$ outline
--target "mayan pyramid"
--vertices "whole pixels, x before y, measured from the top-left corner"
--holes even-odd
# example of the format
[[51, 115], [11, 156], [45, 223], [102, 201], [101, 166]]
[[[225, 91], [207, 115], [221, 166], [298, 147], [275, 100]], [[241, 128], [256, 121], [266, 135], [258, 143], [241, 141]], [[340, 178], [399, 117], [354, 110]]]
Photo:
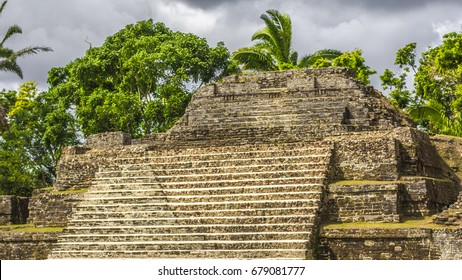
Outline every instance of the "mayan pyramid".
[[437, 213], [454, 203], [460, 190], [458, 180], [439, 157], [426, 134], [416, 129], [408, 118], [392, 106], [382, 94], [358, 81], [352, 69], [330, 68], [244, 74], [227, 77], [219, 83], [203, 86], [194, 94], [184, 116], [166, 133], [150, 135], [136, 140], [124, 133], [108, 133], [91, 136], [83, 147], [69, 147], [64, 150], [59, 166], [55, 190], [89, 189], [71, 212], [66, 228], [50, 254], [49, 258], [252, 258], [307, 259], [320, 258], [319, 241], [320, 226], [326, 222], [398, 222], [411, 217], [422, 217]]

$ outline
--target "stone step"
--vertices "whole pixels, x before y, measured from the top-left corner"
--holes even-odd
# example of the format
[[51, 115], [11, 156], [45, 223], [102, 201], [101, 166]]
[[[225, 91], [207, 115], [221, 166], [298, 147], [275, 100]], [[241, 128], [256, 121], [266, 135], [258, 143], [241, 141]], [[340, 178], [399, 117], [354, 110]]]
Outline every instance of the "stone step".
[[323, 147], [308, 147], [291, 149], [290, 147], [284, 150], [273, 148], [273, 149], [249, 151], [234, 151], [232, 148], [223, 152], [219, 151], [211, 151], [200, 154], [191, 154], [182, 152], [174, 153], [174, 154], [155, 151], [146, 151], [139, 154], [133, 154], [133, 156], [124, 156], [122, 155], [115, 160], [115, 162], [133, 159], [149, 159], [153, 163], [157, 162], [162, 163], [177, 162], [206, 161], [219, 160], [242, 159], [269, 158], [288, 157], [304, 155], [309, 157], [324, 156], [328, 154], [328, 150]]
[[302, 142], [278, 144], [273, 143], [261, 144], [253, 144], [230, 146], [214, 146], [181, 148], [161, 149], [148, 145], [140, 149], [136, 149], [135, 146], [124, 146], [124, 149], [120, 151], [120, 157], [141, 157], [146, 156], [167, 158], [170, 157], [203, 157], [218, 156], [222, 155], [227, 156], [238, 154], [240, 159], [245, 155], [249, 155], [248, 158], [254, 158], [257, 154], [272, 153], [282, 153], [286, 155], [290, 155], [299, 154], [305, 152], [309, 154], [314, 153], [324, 152], [331, 149], [332, 147], [329, 143], [318, 141], [306, 141]]
[[246, 249], [228, 250], [188, 250], [141, 250], [135, 251], [113, 250], [109, 251], [103, 250], [78, 250], [80, 251], [72, 250], [54, 249], [48, 257], [52, 259], [67, 258], [77, 258], [82, 259], [95, 258], [100, 259], [115, 258], [119, 259], [134, 258], [202, 258], [218, 259], [222, 258], [235, 259], [286, 259], [290, 260], [299, 259], [306, 259], [307, 253], [307, 249], [276, 249], [250, 250]]
[[227, 158], [211, 160], [204, 159], [188, 160], [183, 161], [179, 159], [177, 161], [171, 160], [162, 162], [160, 158], [156, 157], [121, 158], [119, 158], [113, 161], [112, 165], [104, 167], [104, 169], [99, 172], [110, 171], [128, 170], [147, 169], [169, 169], [202, 168], [234, 167], [242, 165], [242, 166], [257, 165], [269, 165], [273, 164], [277, 165], [302, 163], [317, 164], [326, 164], [331, 154], [318, 154], [314, 155], [311, 154], [307, 155], [282, 156], [270, 157], [238, 158]]
[[166, 189], [207, 188], [236, 187], [256, 186], [267, 185], [297, 184], [314, 184], [319, 185], [324, 183], [325, 178], [324, 176], [308, 177], [301, 177], [263, 178], [253, 179], [217, 180], [191, 181], [175, 182], [166, 182], [160, 183], [153, 179], [149, 181], [128, 183], [99, 183], [91, 187], [92, 190], [125, 189], [139, 189], [152, 187]]
[[[209, 137], [215, 136], [219, 139], [225, 136], [230, 135], [235, 137], [240, 136], [258, 135], [259, 136], [272, 133], [276, 138], [281, 137], [278, 135], [295, 134], [306, 135], [310, 132], [314, 136], [322, 132], [326, 132], [333, 133], [337, 131], [347, 132], [347, 127], [341, 123], [342, 118], [326, 122], [322, 119], [315, 123], [308, 123], [302, 122], [293, 124], [285, 121], [267, 123], [269, 122], [243, 122], [236, 125], [222, 125], [203, 123], [197, 125], [191, 124], [187, 124], [189, 126], [181, 127], [170, 133], [173, 134], [187, 135], [192, 133], [199, 136], [202, 134]], [[213, 134], [208, 132], [213, 131]], [[323, 135], [321, 135], [321, 140]]]
[[341, 108], [327, 108], [324, 110], [300, 110], [294, 109], [290, 112], [263, 112], [259, 111], [253, 112], [251, 108], [246, 108], [246, 113], [239, 112], [233, 113], [229, 113], [234, 116], [227, 118], [223, 118], [223, 112], [216, 111], [199, 115], [197, 114], [188, 116], [188, 125], [218, 124], [223, 125], [229, 124], [250, 123], [252, 122], [266, 124], [277, 124], [282, 122], [286, 123], [287, 122], [294, 124], [303, 123], [317, 123], [321, 122], [328, 123], [335, 121], [342, 120], [344, 115], [345, 107]]
[[163, 195], [153, 196], [155, 195], [145, 196], [122, 196], [100, 197], [88, 197], [83, 199], [80, 206], [95, 204], [139, 204], [155, 202], [160, 202], [172, 204], [177, 203], [193, 203], [200, 202], [204, 203], [211, 202], [222, 202], [241, 201], [268, 200], [278, 199], [282, 198], [291, 200], [304, 199], [320, 199], [322, 193], [318, 191], [306, 191], [304, 192], [287, 192], [265, 193], [252, 193], [230, 194], [206, 195], [187, 195], [183, 196], [179, 195], [171, 195], [167, 196]]
[[101, 197], [101, 198], [117, 196], [146, 196], [150, 195], [159, 196], [165, 195], [170, 196], [183, 196], [192, 195], [196, 196], [207, 195], [227, 195], [253, 193], [269, 193], [292, 192], [301, 192], [306, 191], [321, 192], [323, 186], [320, 184], [311, 184], [292, 184], [270, 185], [248, 186], [223, 187], [217, 188], [188, 188], [184, 189], [180, 188], [173, 188], [169, 189], [161, 188], [160, 185], [154, 185], [148, 188], [130, 189], [107, 189], [109, 188], [96, 189], [93, 186], [85, 195], [86, 198]]
[[178, 175], [158, 175], [156, 174], [152, 175], [128, 177], [102, 177], [93, 179], [96, 185], [108, 183], [120, 183], [153, 182], [163, 183], [166, 182], [181, 182], [186, 183], [190, 181], [204, 181], [209, 180], [213, 181], [224, 180], [247, 180], [271, 178], [292, 177], [311, 177], [315, 178], [321, 176], [325, 173], [325, 169], [301, 169], [297, 170], [282, 170], [266, 171], [244, 172], [222, 173], [198, 173]]
[[185, 233], [177, 234], [173, 233], [169, 234], [145, 234], [141, 233], [135, 234], [70, 234], [60, 237], [58, 242], [107, 242], [152, 241], [183, 241], [181, 240], [190, 241], [216, 241], [221, 240], [225, 241], [248, 240], [272, 240], [297, 239], [310, 240], [312, 232], [307, 231], [305, 232], [261, 232], [257, 233], [249, 232], [251, 233], [231, 232], [209, 233]]
[[57, 243], [59, 250], [74, 250], [78, 251], [87, 250], [104, 250], [108, 251], [117, 250], [132, 250], [136, 251], [141, 250], [211, 250], [228, 250], [245, 249], [249, 250], [268, 249], [307, 249], [308, 242], [305, 240], [294, 239], [296, 240], [261, 240], [257, 241], [253, 240], [247, 241], [248, 240], [230, 241], [226, 240], [206, 241], [152, 241], [147, 241], [113, 242], [75, 242]]
[[319, 199], [314, 200], [312, 199], [307, 199], [289, 200], [279, 199], [277, 200], [245, 201], [240, 201], [208, 202], [180, 203], [157, 202], [153, 203], [127, 204], [128, 203], [118, 204], [95, 204], [77, 205], [75, 210], [79, 211], [96, 212], [100, 211], [104, 212], [111, 211], [157, 211], [161, 210], [166, 211], [168, 210], [173, 211], [197, 211], [242, 209], [265, 208], [275, 208], [298, 207], [317, 207], [320, 203]]
[[[113, 170], [117, 168], [109, 170], [105, 168], [95, 174], [95, 178], [124, 177], [150, 176], [157, 175], [184, 175], [196, 173], [221, 173], [244, 172], [262, 172], [272, 170], [276, 171], [293, 170], [299, 170], [297, 169], [324, 171], [327, 167], [325, 164], [308, 162], [302, 162], [298, 163], [263, 164], [256, 164], [232, 166], [226, 166], [187, 168], [163, 168], [154, 165], [153, 168], [147, 168], [141, 164], [140, 168], [134, 169], [135, 168], [126, 170], [123, 169]], [[119, 168], [121, 166], [114, 166]]]
[[236, 233], [240, 232], [245, 233], [252, 233], [259, 234], [263, 232], [311, 232], [313, 225], [312, 223], [282, 223], [278, 224], [274, 223], [268, 224], [207, 224], [185, 225], [154, 225], [132, 226], [80, 226], [76, 227], [72, 226], [68, 226], [64, 231], [64, 235], [72, 234], [76, 235], [85, 234], [92, 234], [96, 233], [103, 234], [166, 234], [197, 233], [223, 233], [232, 232]]
[[[250, 111], [256, 112], [260, 115], [273, 114], [289, 114], [292, 112], [302, 114], [308, 111], [317, 111], [330, 110], [343, 111], [349, 104], [343, 99], [328, 98], [328, 99], [313, 99], [309, 103], [302, 99], [286, 100], [266, 100], [266, 101], [247, 104], [238, 102], [230, 104], [228, 103], [219, 103], [210, 105], [210, 104], [201, 106], [200, 108], [196, 107], [196, 110], [189, 110], [187, 111], [189, 115], [200, 115], [209, 113], [214, 118], [224, 119], [232, 117], [236, 114], [244, 114]], [[245, 106], [246, 110], [242, 110], [240, 106]], [[221, 115], [216, 113], [221, 112]]]
[[115, 218], [111, 219], [107, 218], [99, 219], [71, 219], [68, 224], [68, 226], [79, 228], [78, 227], [121, 226], [166, 225], [164, 226], [173, 225], [177, 226], [180, 225], [188, 225], [192, 227], [199, 224], [203, 225], [212, 224], [269, 224], [274, 223], [278, 224], [289, 223], [312, 223], [314, 216], [296, 215], [285, 214], [287, 215], [275, 216], [247, 216], [233, 217], [229, 216], [221, 217], [193, 217], [179, 218], [175, 217], [171, 218]]
[[298, 97], [292, 96], [284, 98], [268, 98], [256, 99], [253, 94], [252, 99], [246, 99], [240, 95], [238, 100], [233, 100], [233, 102], [223, 102], [220, 96], [215, 102], [210, 102], [210, 100], [194, 100], [194, 110], [188, 110], [188, 112], [199, 112], [216, 108], [224, 110], [228, 109], [231, 111], [237, 110], [243, 106], [247, 107], [251, 107], [254, 109], [258, 109], [272, 111], [276, 109], [297, 106], [301, 108], [308, 107], [306, 108], [313, 107], [313, 108], [335, 106], [337, 107], [346, 106], [348, 99], [341, 96], [320, 96], [314, 97], [300, 96]]
[[164, 211], [160, 210], [154, 211], [112, 211], [108, 212], [106, 211], [102, 212], [80, 211], [73, 214], [72, 217], [76, 219], [91, 219], [114, 218], [123, 218], [127, 217], [136, 218], [142, 218], [159, 217], [157, 218], [176, 217], [180, 218], [185, 217], [199, 217], [205, 215], [209, 217], [234, 216], [234, 217], [241, 216], [265, 216], [282, 215], [288, 213], [295, 215], [311, 215], [315, 212], [315, 208], [303, 207], [290, 207], [288, 208], [266, 208], [244, 209], [234, 209], [212, 210], [205, 210], [199, 211], [195, 210], [173, 211]]

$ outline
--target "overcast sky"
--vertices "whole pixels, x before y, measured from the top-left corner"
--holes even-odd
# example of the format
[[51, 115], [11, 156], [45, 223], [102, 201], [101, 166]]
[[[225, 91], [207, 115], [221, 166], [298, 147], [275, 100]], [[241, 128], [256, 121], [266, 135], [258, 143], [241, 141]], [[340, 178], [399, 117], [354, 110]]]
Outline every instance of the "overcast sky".
[[[20, 80], [17, 76], [4, 72], [0, 72], [0, 88], [15, 89], [22, 83], [29, 80], [36, 80], [42, 90], [47, 88], [47, 73], [51, 68], [63, 66], [76, 58], [83, 56], [91, 43], [95, 47], [101, 45], [106, 37], [113, 34], [128, 24], [151, 18], [155, 21], [161, 21], [174, 30], [193, 33], [208, 40], [211, 46], [222, 40], [231, 52], [241, 47], [251, 45], [250, 37], [258, 29], [264, 26], [263, 21], [258, 17], [268, 9], [276, 9], [291, 16], [293, 29], [293, 47], [302, 55], [326, 48], [334, 48], [343, 51], [350, 51], [356, 48], [362, 49], [367, 64], [380, 73], [386, 68], [393, 68], [394, 55], [398, 49], [410, 42], [417, 42], [419, 52], [440, 42], [443, 34], [452, 31], [460, 31], [462, 24], [462, 0], [283, 0], [234, 1], [220, 0], [41, 0], [9, 0], [7, 5], [0, 18], [0, 37], [2, 38], [8, 26], [16, 24], [22, 27], [23, 34], [10, 38], [4, 46], [17, 50], [27, 46], [48, 46], [54, 49], [54, 53], [43, 53], [18, 60], [24, 74], [24, 80]], [[373, 85], [379, 87], [378, 75], [372, 78]]]

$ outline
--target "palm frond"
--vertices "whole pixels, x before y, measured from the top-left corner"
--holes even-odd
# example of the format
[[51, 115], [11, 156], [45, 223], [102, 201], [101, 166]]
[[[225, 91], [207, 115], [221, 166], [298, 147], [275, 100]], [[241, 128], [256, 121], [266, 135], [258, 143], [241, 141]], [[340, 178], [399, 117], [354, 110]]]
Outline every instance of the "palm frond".
[[17, 25], [13, 25], [9, 27], [3, 39], [0, 44], [0, 46], [3, 46], [4, 42], [11, 37], [16, 34], [21, 34], [22, 32], [22, 28]]
[[48, 52], [53, 51], [51, 48], [47, 47], [39, 47], [35, 46], [37, 47], [30, 47], [24, 48], [14, 53], [15, 58], [22, 57], [26, 55], [29, 55], [36, 54], [39, 52]]
[[419, 106], [417, 107], [413, 107], [408, 110], [408, 114], [413, 118], [417, 120], [429, 120], [435, 123], [443, 124], [447, 122], [444, 117], [440, 112], [440, 111], [433, 107], [429, 106]]
[[13, 56], [14, 55], [14, 51], [13, 50], [8, 48], [4, 48], [0, 46], [0, 58], [8, 59], [9, 58]]
[[304, 68], [308, 68], [314, 65], [317, 60], [322, 58], [323, 59], [332, 60], [341, 55], [342, 55], [342, 52], [338, 50], [332, 49], [323, 49], [311, 54], [307, 55], [301, 58], [298, 64], [298, 66]]
[[294, 51], [292, 52], [291, 52], [290, 56], [290, 60], [293, 65], [297, 65], [298, 57], [298, 52]]
[[7, 1], [3, 1], [3, 2], [0, 7], [0, 14], [1, 14], [3, 10], [7, 3]]
[[12, 60], [7, 59], [3, 60], [0, 60], [0, 71], [8, 72], [12, 72], [18, 75], [21, 79], [23, 78], [23, 74], [21, 69], [14, 59]]
[[[267, 10], [266, 13], [268, 14], [262, 14], [260, 18], [264, 21], [267, 29], [265, 35], [265, 39], [273, 45], [274, 52], [273, 54], [276, 58], [276, 59], [282, 63], [290, 63], [291, 41], [292, 36], [291, 23], [290, 17], [288, 15], [279, 13], [277, 10]], [[252, 37], [257, 38], [263, 35], [259, 32]]]
[[271, 71], [279, 69], [275, 64], [273, 59], [269, 53], [260, 48], [253, 46], [255, 47], [250, 47], [242, 48], [234, 52], [231, 58], [243, 66], [243, 69], [246, 70], [253, 69], [259, 71]]

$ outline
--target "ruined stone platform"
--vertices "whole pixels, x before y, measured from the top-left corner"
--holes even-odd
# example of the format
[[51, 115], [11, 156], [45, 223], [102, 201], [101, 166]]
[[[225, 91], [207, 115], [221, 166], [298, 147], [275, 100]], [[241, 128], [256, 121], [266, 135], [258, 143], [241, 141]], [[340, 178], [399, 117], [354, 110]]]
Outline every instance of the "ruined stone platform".
[[[418, 219], [442, 212], [456, 201], [460, 190], [460, 180], [435, 149], [428, 135], [416, 129], [408, 118], [390, 104], [382, 94], [356, 80], [353, 70], [337, 68], [255, 73], [227, 77], [220, 83], [203, 86], [193, 96], [184, 116], [168, 132], [131, 140], [130, 135], [116, 132], [90, 136], [84, 147], [66, 147], [59, 163], [55, 191], [87, 189], [77, 202], [73, 202], [66, 226], [50, 254], [49, 258], [240, 258], [307, 259], [334, 258], [329, 253], [332, 248], [338, 256], [346, 256], [335, 248], [349, 248], [347, 243], [338, 244], [338, 240], [348, 235], [348, 231], [322, 231], [323, 224], [358, 222], [398, 223], [411, 219]], [[422, 252], [435, 252], [442, 235], [432, 235], [422, 228], [418, 236], [427, 238]], [[410, 250], [400, 254], [375, 254], [370, 258], [423, 258]], [[460, 255], [445, 248], [428, 255], [434, 258]], [[403, 229], [396, 238], [413, 236]], [[360, 258], [358, 254], [344, 258]]]

